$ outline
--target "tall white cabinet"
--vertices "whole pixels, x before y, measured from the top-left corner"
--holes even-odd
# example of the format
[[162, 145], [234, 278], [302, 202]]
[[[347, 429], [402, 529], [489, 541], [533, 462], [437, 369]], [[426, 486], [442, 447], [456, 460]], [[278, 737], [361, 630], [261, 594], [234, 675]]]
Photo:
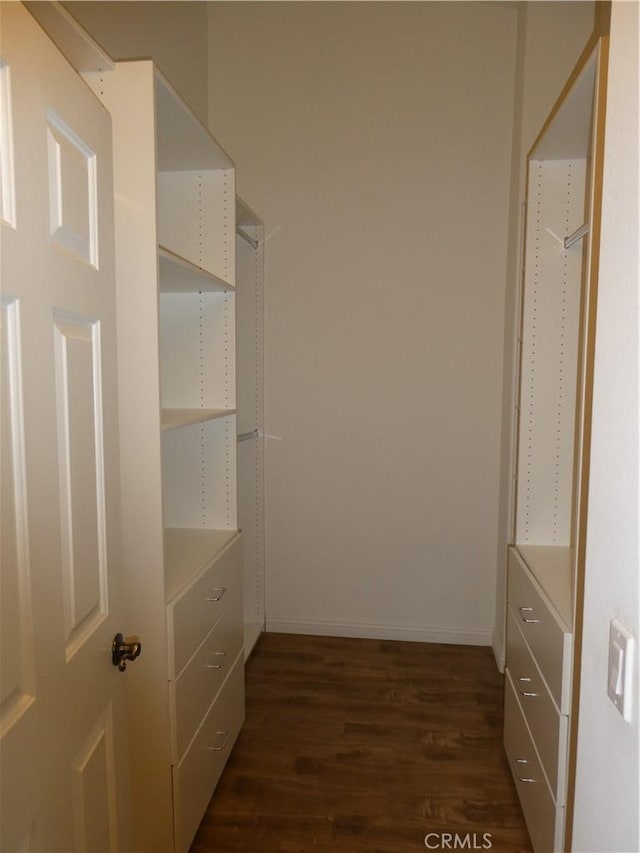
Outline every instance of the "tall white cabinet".
[[607, 40], [601, 38], [581, 59], [528, 155], [525, 246], [519, 344], [520, 370], [517, 443], [515, 527], [508, 560], [507, 647], [505, 714], [505, 747], [536, 853], [564, 850], [572, 791], [572, 735], [577, 724], [577, 682], [582, 610], [591, 394], [595, 319]]
[[237, 517], [235, 339], [235, 175], [233, 162], [187, 108], [150, 61], [117, 63], [114, 71], [85, 77], [111, 113], [113, 123], [123, 528], [128, 630], [140, 636], [143, 655], [126, 670], [130, 715], [129, 727], [136, 851], [187, 851], [244, 719], [244, 693], [242, 540]]
[[237, 286], [236, 303], [237, 337], [238, 515], [243, 534], [244, 598], [244, 628], [245, 656], [249, 655], [265, 626], [265, 573], [264, 532], [265, 516], [264, 491], [264, 223], [242, 200], [238, 199], [236, 205], [236, 274]]

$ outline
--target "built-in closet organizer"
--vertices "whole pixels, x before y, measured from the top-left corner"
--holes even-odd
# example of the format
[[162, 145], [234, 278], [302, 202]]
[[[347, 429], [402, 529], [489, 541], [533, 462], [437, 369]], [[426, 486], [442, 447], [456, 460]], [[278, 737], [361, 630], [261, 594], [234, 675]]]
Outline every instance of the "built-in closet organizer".
[[238, 466], [238, 516], [244, 543], [244, 631], [245, 657], [249, 656], [265, 625], [264, 482], [264, 283], [264, 225], [260, 218], [241, 200], [236, 200], [236, 252], [237, 390]]
[[127, 673], [135, 851], [187, 851], [244, 719], [244, 693], [242, 541], [237, 522], [235, 356], [235, 165], [149, 61], [117, 63], [113, 72], [85, 76], [111, 114], [113, 127], [123, 532], [128, 624], [140, 635], [143, 653]]
[[571, 738], [577, 715], [576, 662], [579, 652], [584, 564], [591, 384], [593, 357], [607, 42], [602, 38], [584, 53], [528, 156], [525, 240], [519, 336], [519, 390], [517, 408], [517, 446], [514, 532], [508, 558], [506, 699], [505, 703], [505, 747], [535, 852], [564, 851], [571, 794]]

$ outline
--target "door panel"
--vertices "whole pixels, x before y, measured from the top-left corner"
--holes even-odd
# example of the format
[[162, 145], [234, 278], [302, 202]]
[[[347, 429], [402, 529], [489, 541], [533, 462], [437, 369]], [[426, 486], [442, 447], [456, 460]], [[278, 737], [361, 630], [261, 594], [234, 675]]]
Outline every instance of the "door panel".
[[48, 153], [48, 173], [50, 208], [50, 232], [53, 243], [75, 254], [79, 258], [97, 268], [97, 212], [96, 155], [69, 126], [55, 112], [48, 115], [47, 137]]
[[117, 850], [117, 814], [114, 807], [116, 800], [116, 775], [113, 762], [114, 750], [114, 737], [112, 709], [110, 705], [101, 716], [81, 747], [73, 762], [73, 777], [72, 781], [76, 850], [99, 853], [107, 849]]
[[22, 412], [22, 390], [19, 333], [19, 302], [11, 297], [3, 297], [1, 304], [0, 327], [1, 387], [0, 415], [1, 489], [2, 523], [1, 534], [3, 561], [0, 576], [0, 593], [3, 604], [0, 628], [0, 733], [26, 712], [34, 700], [35, 664], [33, 654], [33, 639], [32, 596], [30, 576], [26, 518], [26, 489], [24, 447], [24, 428]]
[[11, 89], [10, 70], [8, 64], [0, 57], [0, 219], [10, 225], [15, 226], [15, 191], [13, 149], [13, 135], [11, 101]]
[[115, 632], [132, 630], [124, 622], [120, 552], [111, 127], [110, 116], [20, 3], [0, 3], [2, 33], [0, 69], [3, 127], [0, 137], [2, 240], [2, 605], [2, 687], [0, 713], [1, 850], [65, 851], [129, 849], [128, 783], [124, 675], [111, 665], [110, 647]]
[[105, 500], [102, 435], [102, 373], [100, 359], [100, 327], [88, 318], [54, 316], [54, 325], [59, 468], [61, 503], [62, 569], [66, 643], [65, 654], [68, 661], [93, 633], [107, 613], [108, 587], [104, 506]]

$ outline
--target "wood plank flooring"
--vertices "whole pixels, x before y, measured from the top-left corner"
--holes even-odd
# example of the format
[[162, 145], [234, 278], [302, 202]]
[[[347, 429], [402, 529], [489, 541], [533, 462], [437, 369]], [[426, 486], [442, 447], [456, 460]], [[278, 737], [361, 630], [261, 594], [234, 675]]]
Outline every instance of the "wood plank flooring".
[[191, 853], [246, 851], [253, 853], [320, 851], [324, 853], [378, 853], [454, 849], [455, 833], [459, 836], [457, 849], [489, 849], [503, 853], [529, 853], [531, 847], [502, 746], [503, 681], [489, 648], [355, 639], [264, 634], [246, 666], [247, 720], [191, 848]]

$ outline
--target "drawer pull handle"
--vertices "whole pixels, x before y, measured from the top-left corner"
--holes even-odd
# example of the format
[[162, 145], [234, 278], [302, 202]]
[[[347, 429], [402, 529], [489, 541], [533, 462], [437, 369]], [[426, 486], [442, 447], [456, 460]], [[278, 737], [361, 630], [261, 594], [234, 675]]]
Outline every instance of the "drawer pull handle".
[[[521, 696], [526, 697], [535, 697], [539, 696], [539, 693], [517, 689]], [[529, 677], [518, 677], [517, 680], [518, 682], [525, 683], [529, 684], [533, 680]]]
[[[524, 783], [535, 783], [536, 779], [529, 777], [523, 777], [516, 771], [516, 775], [519, 780]], [[515, 764], [522, 765], [527, 765], [529, 760], [525, 759], [515, 759]]]
[[[206, 669], [219, 670], [222, 668], [222, 663], [218, 664], [206, 664], [205, 667]], [[226, 656], [226, 652], [222, 651], [214, 653], [214, 657], [219, 657], [223, 658]]]
[[226, 588], [214, 588], [213, 593], [205, 599], [210, 602], [215, 602], [220, 601], [226, 592]]
[[222, 743], [218, 746], [210, 746], [206, 748], [210, 751], [223, 751], [227, 744], [229, 736], [229, 731], [217, 731], [216, 734], [222, 737]]
[[540, 623], [541, 619], [534, 619], [528, 618], [523, 614], [533, 612], [533, 607], [519, 607], [519, 609], [522, 621], [528, 624]]

